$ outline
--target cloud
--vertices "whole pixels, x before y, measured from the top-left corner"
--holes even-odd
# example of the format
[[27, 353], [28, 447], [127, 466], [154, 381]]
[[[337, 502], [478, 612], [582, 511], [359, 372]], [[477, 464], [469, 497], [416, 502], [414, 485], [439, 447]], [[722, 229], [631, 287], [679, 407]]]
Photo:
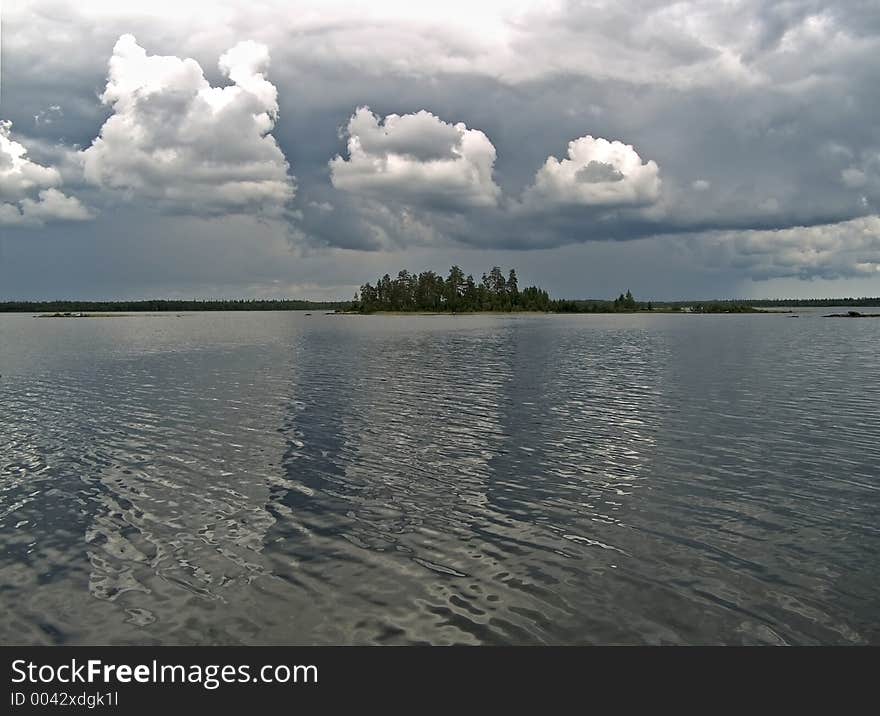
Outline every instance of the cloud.
[[12, 123], [7, 121], [0, 121], [0, 225], [40, 225], [45, 222], [69, 220], [75, 221], [90, 219], [92, 214], [75, 198], [66, 195], [56, 188], [63, 182], [59, 171], [53, 167], [44, 166], [31, 160], [24, 145], [11, 138]]
[[63, 118], [64, 114], [60, 105], [54, 104], [34, 115], [34, 125], [50, 125]]
[[496, 205], [501, 191], [493, 179], [493, 170], [496, 157], [496, 149], [483, 132], [467, 128], [464, 123], [451, 124], [424, 110], [404, 115], [391, 114], [381, 120], [366, 107], [360, 107], [351, 117], [346, 128], [348, 159], [338, 156], [330, 161], [331, 182], [336, 189], [378, 199], [383, 202], [449, 208], [486, 207]]
[[865, 172], [856, 168], [850, 167], [841, 171], [841, 179], [845, 185], [851, 188], [861, 188], [866, 184], [867, 180]]
[[719, 268], [731, 268], [744, 272], [756, 279], [795, 277], [806, 279], [817, 277], [829, 279], [843, 278], [880, 277], [880, 216], [872, 215], [846, 221], [823, 225], [763, 231], [716, 232], [686, 240], [689, 246], [700, 258], [704, 265]]
[[[4, 115], [27, 132], [31, 160], [61, 171], [65, 190], [96, 206], [127, 196], [132, 199], [114, 215], [151, 217], [155, 237], [177, 222], [215, 238], [217, 221], [189, 223], [184, 211], [223, 216], [230, 210], [213, 179], [198, 178], [187, 165], [169, 177], [156, 162], [144, 162], [144, 173], [113, 164], [98, 185], [80, 188], [75, 173], [56, 147], [89, 146], [111, 110], [95, 101], [93, 88], [105, 86], [107, 55], [121, 34], [135, 28], [141, 45], [157, 55], [196, 58], [218, 92], [240, 87], [259, 107], [275, 125], [267, 135], [295, 165], [299, 188], [285, 217], [320, 251], [343, 247], [338, 260], [361, 265], [357, 249], [445, 252], [452, 264], [466, 251], [531, 250], [529, 264], [544, 256], [605, 256], [614, 275], [628, 276], [641, 245], [655, 246], [651, 267], [688, 235], [706, 251], [680, 254], [691, 261], [692, 275], [683, 266], [670, 291], [685, 294], [702, 280], [772, 274], [863, 276], [867, 262], [839, 242], [840, 260], [797, 252], [798, 240], [815, 249], [816, 236], [801, 227], [845, 227], [845, 222], [880, 212], [880, 136], [877, 131], [880, 96], [875, 90], [880, 52], [880, 13], [871, 2], [829, 3], [807, 0], [708, 3], [701, 0], [566, 0], [429, 5], [305, 0], [293, 11], [279, 1], [220, 0], [209, 13], [190, 3], [79, 3], [68, 0], [34, 0], [9, 7], [4, 14]], [[353, 108], [366, 104], [376, 111], [367, 158], [411, 157], [404, 166], [421, 169], [443, 155], [456, 121], [483, 130], [497, 153], [490, 178], [505, 194], [454, 181], [446, 194], [415, 170], [401, 188], [394, 174], [356, 163], [340, 145], [337, 127], [347, 126]], [[550, 154], [569, 162], [566, 143], [587, 134], [631, 144], [644, 161], [653, 160], [663, 172], [658, 199], [620, 202], [628, 173], [600, 156], [578, 164], [564, 187], [576, 200], [559, 203], [535, 192], [527, 212], [521, 198]], [[179, 150], [178, 113], [160, 112], [160, 103], [180, 99], [185, 114], [197, 101], [198, 91], [167, 88], [130, 112], [158, 114], [155, 148]], [[103, 231], [133, 254], [134, 239], [115, 225], [46, 228], [78, 242], [81, 256], [106, 256]], [[421, 107], [441, 119], [389, 138], [384, 117], [394, 110], [406, 118]], [[225, 71], [210, 66], [241, 38], [252, 38], [272, 49], [271, 83], [267, 79], [265, 50], [230, 53]], [[762, 238], [767, 250], [734, 251], [734, 239], [787, 230]], [[242, 137], [259, 135], [236, 127], [210, 146], [235, 147]], [[117, 156], [145, 150], [122, 131]], [[328, 174], [328, 160], [340, 151], [348, 164], [337, 177]], [[232, 254], [217, 257], [236, 276], [244, 270]], [[235, 191], [246, 211], [263, 212], [262, 204]], [[46, 260], [33, 248], [30, 276], [40, 273]], [[281, 120], [272, 115], [272, 88], [277, 85]], [[333, 188], [346, 169], [353, 189]], [[397, 261], [393, 254], [370, 254], [370, 261]], [[601, 203], [596, 192], [605, 187], [614, 203]], [[494, 203], [473, 203], [473, 197], [494, 197]], [[282, 239], [286, 221], [272, 227]], [[591, 203], [584, 203], [576, 192], [588, 192]]]
[[[568, 158], [561, 160], [549, 156], [519, 201], [504, 198], [492, 175], [497, 152], [487, 136], [462, 124], [450, 125], [428, 111], [379, 118], [364, 106], [351, 117], [346, 127], [349, 159], [338, 156], [330, 162], [332, 185], [351, 197], [328, 230], [327, 216], [313, 221], [306, 213], [307, 234], [327, 236], [331, 244], [380, 249], [410, 245], [464, 245], [474, 247], [543, 248], [581, 241], [627, 238], [627, 232], [650, 233], [654, 218], [638, 213], [658, 201], [660, 194], [659, 166], [653, 161], [644, 162], [632, 146], [587, 135], [569, 143]], [[587, 226], [583, 223], [584, 208], [601, 220]]]
[[864, 201], [880, 202], [880, 148], [875, 146], [862, 149], [856, 162], [858, 166], [850, 166], [843, 169], [840, 174], [840, 180], [848, 189], [855, 190], [857, 194], [864, 197]]
[[652, 160], [644, 162], [631, 145], [586, 135], [568, 143], [568, 157], [561, 160], [551, 155], [536, 174], [534, 184], [526, 189], [523, 199], [527, 208], [552, 208], [560, 206], [614, 207], [643, 206], [655, 203], [659, 199], [661, 182], [657, 163]]
[[219, 69], [233, 84], [212, 88], [197, 61], [173, 56], [148, 55], [132, 35], [122, 35], [116, 43], [109, 64], [109, 73], [102, 101], [114, 109], [90, 147], [81, 153], [85, 179], [103, 188], [122, 190], [129, 196], [146, 198], [172, 211], [200, 215], [251, 213], [279, 216], [296, 192], [286, 159], [271, 133], [278, 115], [277, 88], [263, 76], [270, 60], [266, 46], [253, 42], [240, 42], [220, 57]]

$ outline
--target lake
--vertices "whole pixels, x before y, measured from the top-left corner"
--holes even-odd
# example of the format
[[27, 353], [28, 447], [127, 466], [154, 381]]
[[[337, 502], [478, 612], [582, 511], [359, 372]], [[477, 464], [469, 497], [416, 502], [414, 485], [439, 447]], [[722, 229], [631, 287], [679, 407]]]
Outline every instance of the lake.
[[318, 313], [214, 313], [41, 320], [28, 315], [0, 315], [0, 644], [862, 644], [880, 641], [880, 319], [823, 319], [821, 311], [801, 310], [797, 321], [784, 315], [581, 315], [329, 316]]

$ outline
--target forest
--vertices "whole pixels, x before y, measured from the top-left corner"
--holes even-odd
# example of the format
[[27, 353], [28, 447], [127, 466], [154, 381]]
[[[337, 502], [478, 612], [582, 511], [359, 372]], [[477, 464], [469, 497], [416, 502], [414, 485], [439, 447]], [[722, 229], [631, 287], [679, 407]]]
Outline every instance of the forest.
[[496, 265], [477, 281], [472, 275], [465, 275], [460, 267], [452, 265], [446, 278], [432, 271], [425, 271], [417, 274], [404, 269], [393, 280], [388, 273], [373, 283], [364, 284], [353, 300], [351, 310], [363, 313], [384, 312], [504, 312], [525, 311], [571, 313], [653, 310], [653, 304], [637, 302], [629, 290], [612, 301], [596, 300], [569, 300], [551, 299], [546, 290], [536, 286], [520, 287], [515, 268], [506, 273]]

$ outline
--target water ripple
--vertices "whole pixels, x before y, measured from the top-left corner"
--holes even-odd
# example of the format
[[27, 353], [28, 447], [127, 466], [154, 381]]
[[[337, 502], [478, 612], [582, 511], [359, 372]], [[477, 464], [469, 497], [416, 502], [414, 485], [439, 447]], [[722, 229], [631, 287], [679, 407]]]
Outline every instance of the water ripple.
[[2, 643], [792, 643], [877, 643], [880, 605], [877, 595], [880, 500], [880, 365], [875, 351], [880, 323], [758, 316], [310, 317], [294, 314], [210, 314], [79, 321], [38, 321], [22, 316], [0, 316], [0, 614]]

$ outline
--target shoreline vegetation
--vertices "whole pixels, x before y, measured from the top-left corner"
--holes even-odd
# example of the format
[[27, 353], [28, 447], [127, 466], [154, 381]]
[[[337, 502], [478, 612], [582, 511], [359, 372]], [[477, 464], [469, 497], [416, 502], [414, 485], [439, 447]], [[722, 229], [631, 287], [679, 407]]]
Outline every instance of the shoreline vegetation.
[[[460, 267], [452, 265], [446, 279], [431, 270], [416, 274], [404, 269], [393, 280], [388, 273], [377, 280], [376, 285], [364, 284], [352, 300], [350, 311], [363, 314], [380, 313], [482, 313], [490, 312], [601, 313], [642, 312], [679, 312], [684, 308], [658, 303], [637, 301], [629, 290], [612, 300], [592, 299], [577, 300], [551, 299], [547, 291], [537, 286], [520, 287], [515, 269], [510, 269], [506, 276], [499, 266], [495, 266], [477, 282], [472, 275], [465, 275]], [[695, 302], [687, 305], [688, 312], [706, 313], [762, 312], [747, 304], [740, 302]]]
[[779, 313], [795, 307], [880, 305], [880, 298], [841, 299], [765, 300], [659, 301], [638, 301], [629, 290], [613, 299], [551, 299], [547, 291], [537, 286], [531, 286], [520, 289], [516, 271], [512, 268], [506, 276], [499, 266], [495, 266], [477, 282], [472, 275], [465, 276], [459, 266], [451, 266], [446, 279], [431, 270], [417, 274], [402, 269], [393, 280], [388, 273], [377, 280], [375, 286], [369, 283], [363, 285], [353, 299], [348, 312], [365, 314], [432, 313], [540, 312], [555, 313], [624, 313], [645, 312], [686, 313]]
[[18, 301], [0, 302], [0, 313], [41, 313], [48, 317], [95, 317], [95, 312], [106, 314], [135, 313], [171, 313], [213, 311], [278, 311], [323, 310], [328, 311], [345, 310], [350, 307], [350, 301], [325, 302], [287, 299], [271, 300], [249, 299], [215, 300], [161, 300], [122, 301], [85, 301], [67, 300], [45, 301]]
[[880, 318], [880, 314], [874, 313], [870, 313], [866, 314], [855, 311], [849, 311], [846, 313], [836, 313], [824, 315], [825, 318]]
[[[707, 301], [638, 301], [629, 290], [613, 299], [553, 299], [545, 289], [535, 286], [520, 288], [516, 271], [512, 268], [506, 275], [497, 265], [478, 280], [452, 265], [446, 278], [432, 271], [417, 273], [401, 270], [393, 280], [387, 273], [373, 284], [365, 283], [350, 301], [318, 301], [283, 299], [88, 301], [63, 300], [49, 301], [0, 301], [0, 313], [37, 313], [42, 318], [74, 318], [119, 317], [124, 314], [218, 311], [322, 311], [334, 314], [399, 314], [444, 315], [466, 313], [627, 313], [645, 312], [676, 313], [791, 313], [797, 308], [879, 306], [880, 297], [821, 299], [722, 299]], [[824, 317], [880, 317], [880, 314], [866, 314], [851, 311], [841, 314], [831, 314]]]

